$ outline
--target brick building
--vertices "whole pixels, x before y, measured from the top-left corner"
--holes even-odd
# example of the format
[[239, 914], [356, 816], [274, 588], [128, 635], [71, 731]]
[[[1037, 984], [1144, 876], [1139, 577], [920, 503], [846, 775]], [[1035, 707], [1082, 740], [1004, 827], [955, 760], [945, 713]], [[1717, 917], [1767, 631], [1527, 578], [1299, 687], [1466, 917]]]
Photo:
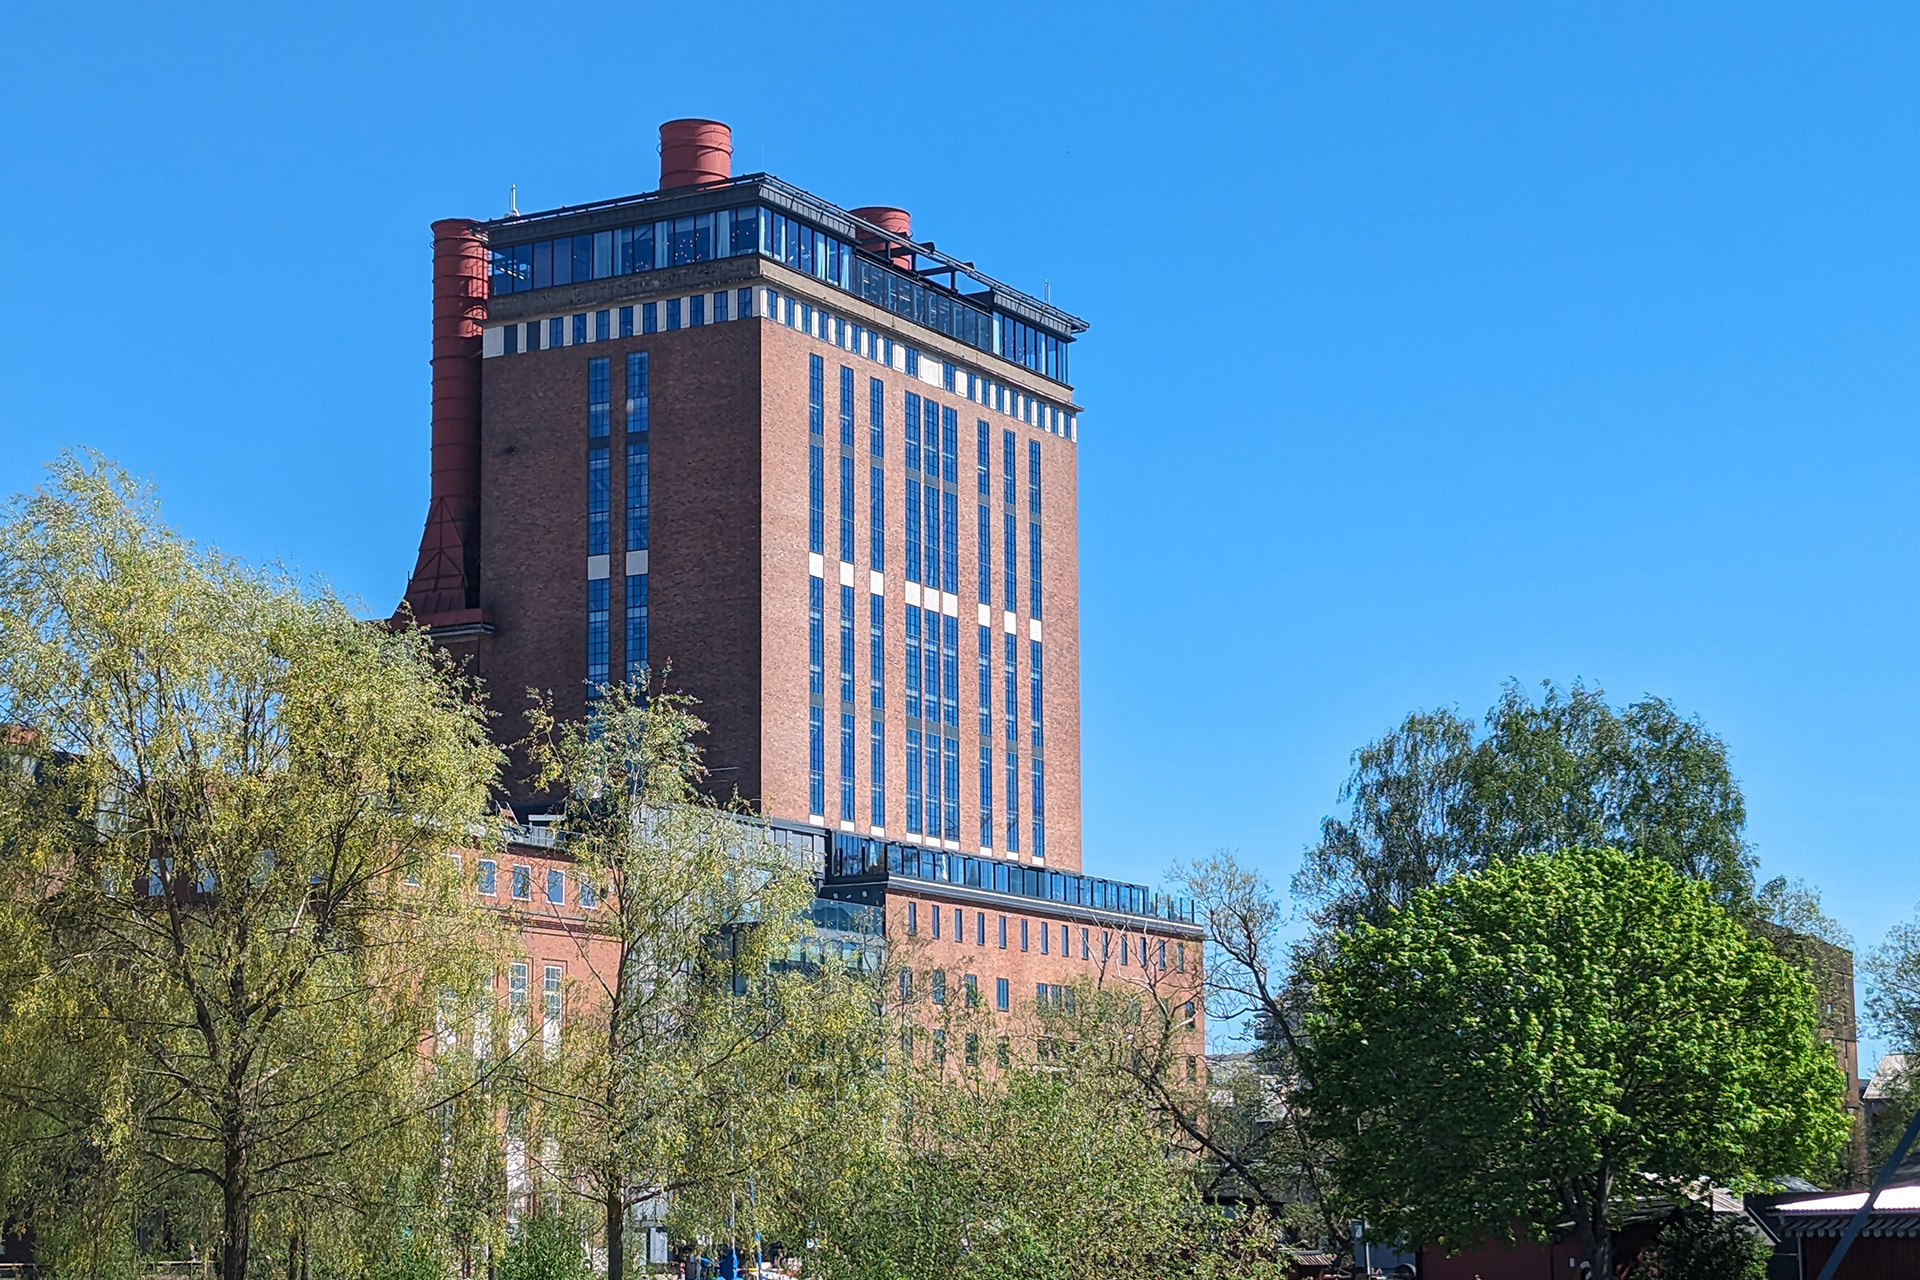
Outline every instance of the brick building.
[[[433, 490], [420, 555], [405, 598], [415, 617], [486, 681], [505, 742], [520, 736], [524, 691], [548, 690], [561, 716], [582, 715], [593, 688], [648, 673], [698, 697], [715, 784], [750, 801], [782, 840], [819, 866], [822, 898], [879, 911], [887, 936], [948, 957], [997, 1004], [1043, 998], [1078, 974], [1197, 975], [1199, 934], [1189, 904], [1083, 872], [1080, 824], [1076, 454], [1080, 412], [1069, 378], [1070, 348], [1086, 324], [913, 237], [908, 213], [891, 207], [840, 208], [767, 174], [730, 175], [730, 131], [708, 120], [662, 126], [660, 188], [644, 194], [490, 221], [434, 223]], [[542, 798], [516, 778], [511, 797], [532, 841], [548, 816]]]

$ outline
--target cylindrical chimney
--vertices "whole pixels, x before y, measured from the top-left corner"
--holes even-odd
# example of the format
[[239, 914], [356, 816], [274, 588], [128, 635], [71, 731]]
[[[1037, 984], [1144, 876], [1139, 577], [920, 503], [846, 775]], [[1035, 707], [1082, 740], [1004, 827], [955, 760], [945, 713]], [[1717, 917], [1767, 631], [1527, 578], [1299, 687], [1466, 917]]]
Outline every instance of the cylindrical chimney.
[[417, 618], [473, 609], [478, 587], [482, 325], [487, 315], [488, 255], [485, 240], [467, 219], [449, 219], [433, 222], [433, 304], [431, 378], [431, 497], [420, 556], [406, 594]]
[[716, 121], [689, 118], [664, 122], [660, 128], [661, 189], [703, 185], [727, 181], [731, 175], [731, 134], [728, 126]]
[[876, 226], [886, 233], [886, 237], [862, 236], [858, 242], [860, 248], [889, 257], [895, 266], [910, 271], [913, 266], [912, 250], [901, 250], [895, 242], [911, 241], [911, 219], [908, 211], [893, 206], [869, 206], [851, 210], [852, 215]]

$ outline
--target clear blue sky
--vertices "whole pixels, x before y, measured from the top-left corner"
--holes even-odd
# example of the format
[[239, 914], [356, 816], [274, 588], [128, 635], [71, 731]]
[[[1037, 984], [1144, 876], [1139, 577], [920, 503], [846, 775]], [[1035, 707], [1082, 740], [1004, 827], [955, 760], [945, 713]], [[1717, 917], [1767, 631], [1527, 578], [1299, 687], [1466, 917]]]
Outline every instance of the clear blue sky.
[[734, 125], [737, 170], [767, 169], [839, 202], [904, 204], [921, 234], [1093, 322], [1075, 355], [1081, 423], [1088, 861], [1105, 872], [1153, 880], [1173, 859], [1234, 847], [1283, 882], [1334, 799], [1351, 750], [1418, 706], [1483, 711], [1505, 678], [1586, 677], [1622, 700], [1661, 693], [1728, 739], [1766, 871], [1809, 878], [1863, 946], [1913, 911], [1920, 685], [1914, 671], [1920, 76], [1920, 9], [1893, 5], [913, 5], [909, 6], [334, 5], [10, 6], [0, 18], [0, 491], [21, 490], [59, 447], [90, 444], [159, 482], [172, 523], [237, 555], [283, 559], [386, 612], [412, 564], [427, 492], [428, 221], [502, 213], [511, 182], [528, 210], [651, 188], [661, 119], [704, 114]]

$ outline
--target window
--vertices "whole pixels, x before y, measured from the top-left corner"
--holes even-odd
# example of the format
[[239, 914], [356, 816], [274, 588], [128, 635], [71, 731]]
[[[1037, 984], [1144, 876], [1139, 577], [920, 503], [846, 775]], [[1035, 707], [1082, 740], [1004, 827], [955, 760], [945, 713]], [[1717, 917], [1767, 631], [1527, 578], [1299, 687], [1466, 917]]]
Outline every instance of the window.
[[917, 904], [911, 901], [907, 902], [906, 923], [906, 931], [909, 936], [917, 936]]
[[839, 588], [840, 606], [839, 630], [840, 650], [840, 701], [850, 704], [854, 701], [855, 671], [855, 596], [853, 586], [843, 585]]
[[1157, 941], [1157, 967], [1163, 971], [1167, 968], [1166, 953], [1166, 941], [1163, 939]]
[[994, 838], [992, 786], [993, 782], [993, 760], [991, 747], [983, 744], [979, 748], [979, 799], [980, 807], [979, 830], [980, 844], [984, 847], [990, 847]]
[[729, 296], [724, 290], [714, 293], [713, 298], [713, 319], [715, 323], [725, 323], [728, 319], [728, 310]]
[[[1004, 635], [1004, 687], [1005, 739], [1010, 745], [1017, 743], [1018, 677], [1017, 667], [1018, 643], [1017, 636], [1010, 632]], [[1014, 796], [1010, 789], [1009, 802], [1013, 804]]]
[[869, 516], [869, 528], [870, 538], [869, 553], [871, 570], [880, 571], [884, 569], [884, 472], [882, 467], [870, 467]]
[[626, 428], [627, 433], [646, 432], [649, 426], [649, 357], [646, 351], [628, 353], [626, 367]]
[[840, 559], [849, 564], [853, 563], [855, 542], [854, 514], [855, 510], [854, 461], [850, 455], [843, 455], [840, 459], [839, 545]]
[[995, 980], [995, 1009], [1004, 1012], [1010, 1009], [1010, 997], [1009, 982], [1007, 978], [1002, 977]]
[[986, 920], [984, 912], [976, 912], [976, 945], [982, 947], [986, 946]]
[[906, 482], [904, 515], [905, 533], [905, 573], [907, 581], [918, 583], [921, 579], [920, 508], [921, 485], [910, 475]]
[[630, 305], [619, 308], [618, 315], [618, 333], [621, 338], [631, 337], [633, 333], [634, 308]]
[[809, 502], [808, 531], [810, 552], [817, 554], [823, 553], [824, 460], [822, 445], [812, 443], [809, 447]]
[[856, 817], [855, 757], [856, 753], [856, 718], [852, 712], [843, 712], [841, 716], [840, 788], [841, 820], [852, 824]]
[[936, 940], [941, 939], [943, 912], [941, 908], [935, 906], [930, 910], [931, 924], [931, 937]]
[[[610, 429], [610, 359], [602, 357], [591, 359], [588, 366], [588, 434], [590, 438], [608, 436]], [[603, 329], [607, 312], [600, 312]]]
[[534, 352], [541, 349], [541, 324], [537, 321], [525, 323], [525, 349], [529, 352]]
[[869, 378], [869, 450], [875, 457], [884, 456], [884, 383], [880, 378]]
[[883, 721], [876, 718], [870, 723], [870, 782], [871, 824], [875, 827], [884, 827], [886, 823], [885, 725]]
[[552, 868], [547, 870], [545, 891], [547, 902], [552, 905], [565, 905], [565, 873], [562, 869]]
[[587, 581], [587, 679], [589, 694], [608, 683], [610, 654], [609, 621], [610, 602], [609, 579], [603, 577]]
[[1036, 858], [1043, 858], [1045, 854], [1045, 805], [1044, 762], [1035, 758], [1031, 765], [1031, 794], [1030, 801], [1032, 820], [1032, 844], [1030, 852]]
[[1006, 753], [1006, 851], [1017, 854], [1020, 850], [1020, 805], [1019, 782], [1019, 754], [1011, 750]]
[[529, 973], [529, 964], [522, 962], [509, 963], [508, 1002], [510, 1041], [516, 1048], [523, 1041], [526, 1033]]
[[997, 922], [998, 930], [998, 945], [1000, 949], [1006, 949], [1008, 943], [1007, 916], [1000, 915]]
[[908, 392], [904, 394], [905, 461], [907, 472], [920, 471], [920, 439], [921, 399], [916, 393]]
[[934, 1062], [938, 1066], [944, 1066], [946, 1058], [946, 1033], [944, 1029], [934, 1029], [931, 1037]]
[[504, 354], [517, 354], [519, 349], [519, 340], [521, 328], [518, 324], [506, 326], [503, 331], [504, 345]]
[[737, 313], [741, 318], [748, 318], [752, 313], [752, 287], [741, 287], [736, 291]]
[[679, 299], [673, 299], [666, 302], [665, 306], [666, 312], [666, 328], [670, 331], [678, 330], [681, 326], [681, 303]]
[[555, 317], [548, 321], [547, 345], [550, 349], [562, 347], [565, 343], [565, 323], [563, 318]]
[[1007, 1038], [1001, 1037], [996, 1044], [996, 1061], [998, 1066], [1003, 1069], [1009, 1068], [1011, 1064], [1010, 1043]]
[[580, 877], [577, 881], [577, 892], [578, 904], [581, 909], [593, 909], [598, 907], [598, 892], [590, 881]]
[[1043, 646], [1041, 641], [1031, 640], [1029, 644], [1029, 683], [1030, 701], [1029, 710], [1032, 747], [1036, 753], [1042, 748], [1044, 740], [1043, 727]]
[[1185, 950], [1183, 942], [1176, 942], [1176, 971], [1182, 973], [1186, 972], [1185, 957]]
[[1030, 440], [1028, 452], [1028, 504], [1030, 516], [1037, 517], [1041, 514], [1041, 456], [1040, 445], [1037, 440]]
[[1002, 430], [1002, 446], [1003, 504], [1011, 506], [1016, 502], [1016, 434], [1010, 430]]
[[809, 610], [808, 614], [809, 636], [809, 694], [817, 699], [824, 695], [824, 639], [823, 635], [824, 583], [820, 576], [809, 575]]
[[643, 333], [650, 334], [658, 331], [658, 303], [644, 303], [641, 308]]
[[1029, 924], [1026, 919], [1022, 919], [1019, 926], [1020, 944], [1020, 949], [1023, 953], [1029, 950]]
[[967, 1008], [978, 1008], [980, 1003], [978, 988], [978, 980], [975, 974], [968, 973], [963, 975], [963, 985], [965, 1004]]
[[1044, 955], [1050, 953], [1050, 945], [1051, 927], [1046, 922], [1041, 922], [1039, 930], [1040, 953]]
[[705, 306], [706, 298], [704, 294], [698, 294], [688, 299], [689, 316], [688, 321], [690, 327], [703, 325], [705, 321]]
[[1001, 573], [1003, 584], [1003, 606], [1006, 611], [1012, 612], [1018, 609], [1017, 565], [1018, 560], [1017, 518], [1011, 513], [1005, 513], [1003, 517], [1004, 541], [1005, 554], [1003, 558]]
[[876, 711], [884, 709], [884, 596], [870, 593], [869, 605], [870, 708]]
[[1110, 957], [1110, 952], [1111, 936], [1109, 932], [1103, 930], [1102, 935], [1101, 959], [1102, 963], [1107, 962]]
[[530, 900], [531, 890], [531, 867], [524, 865], [514, 865], [511, 870], [511, 897], [520, 900]]
[[[913, 998], [912, 973], [910, 969], [903, 968], [898, 975], [898, 994], [899, 1002], [903, 1005], [911, 1003]], [[910, 913], [912, 905], [909, 903]]]
[[992, 522], [990, 509], [985, 503], [977, 504], [976, 537], [977, 555], [979, 563], [977, 601], [981, 604], [990, 604], [993, 597], [991, 590]]
[[841, 366], [839, 370], [839, 416], [840, 442], [844, 448], [852, 448], [854, 441], [855, 406], [854, 401], [854, 372], [850, 366]]
[[643, 681], [648, 660], [649, 603], [649, 574], [630, 574], [625, 576], [625, 668], [626, 680], [637, 682]]
[[1124, 934], [1120, 937], [1119, 954], [1119, 965], [1123, 968], [1128, 965], [1129, 951], [1129, 943], [1127, 938]]
[[1189, 1000], [1184, 1003], [1182, 1012], [1183, 1026], [1190, 1029], [1196, 1025], [1197, 1013], [1196, 1002]]
[[965, 1038], [965, 1061], [968, 1066], [978, 1065], [979, 1055], [979, 1037], [977, 1033], [969, 1032]]
[[[936, 969], [930, 974], [930, 997], [933, 1003], [944, 1005], [946, 1000], [946, 976], [945, 971]], [[938, 918], [937, 912], [935, 918]]]
[[1197, 1056], [1188, 1054], [1186, 1061], [1186, 1071], [1185, 1078], [1187, 1083], [1197, 1083]]
[[607, 447], [588, 449], [588, 500], [587, 507], [588, 523], [587, 550], [589, 555], [606, 555], [610, 549], [610, 453]]
[[965, 934], [963, 909], [955, 908], [953, 912], [953, 938], [955, 942], [964, 942]]
[[497, 894], [496, 875], [497, 865], [494, 860], [483, 858], [478, 860], [476, 876], [477, 891], [481, 894], [491, 896]]
[[819, 705], [809, 707], [809, 801], [810, 805], [809, 814], [817, 820], [824, 812], [824, 711]]
[[911, 347], [906, 347], [904, 351], [905, 359], [905, 373], [911, 377], [917, 377], [919, 373], [919, 352]]
[[1028, 527], [1029, 537], [1029, 567], [1028, 572], [1029, 614], [1034, 619], [1042, 619], [1041, 550], [1041, 531], [1038, 523], [1030, 523]]
[[543, 975], [543, 1009], [542, 1032], [543, 1047], [550, 1053], [558, 1047], [562, 1010], [562, 987], [564, 976], [564, 968], [558, 965], [545, 965]]
[[607, 341], [611, 335], [611, 313], [607, 310], [601, 310], [595, 313], [595, 341]]
[[[922, 830], [921, 760], [920, 731], [909, 726], [906, 731], [905, 756], [905, 820], [909, 834], [920, 834]], [[908, 700], [908, 716], [913, 716], [917, 708], [910, 688]], [[910, 613], [918, 612], [910, 609]]]
[[956, 842], [960, 839], [961, 823], [959, 782], [960, 778], [959, 743], [958, 738], [948, 737], [943, 740], [943, 752], [945, 795], [944, 815], [945, 819], [945, 839]]
[[[978, 728], [982, 743], [990, 741], [993, 687], [992, 656], [992, 628], [986, 624], [977, 627], [977, 672]], [[983, 788], [983, 805], [990, 805], [991, 788]], [[990, 840], [982, 840], [989, 845]]]

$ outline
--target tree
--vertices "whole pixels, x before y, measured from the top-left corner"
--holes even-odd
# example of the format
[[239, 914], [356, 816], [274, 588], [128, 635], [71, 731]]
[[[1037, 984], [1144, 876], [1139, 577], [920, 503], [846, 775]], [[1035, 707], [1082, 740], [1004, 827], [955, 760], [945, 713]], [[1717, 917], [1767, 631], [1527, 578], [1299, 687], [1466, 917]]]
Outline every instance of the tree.
[[[1881, 943], [1867, 958], [1864, 966], [1868, 979], [1867, 1020], [1892, 1053], [1904, 1056], [1904, 1070], [1889, 1070], [1890, 1061], [1884, 1061], [1877, 1072], [1883, 1092], [1868, 1134], [1868, 1164], [1876, 1170], [1889, 1157], [1916, 1109], [1920, 1109], [1920, 1073], [1913, 1069], [1920, 1061], [1920, 919], [1893, 926]], [[1902, 1170], [1903, 1175], [1920, 1168], [1920, 1156], [1910, 1155]]]
[[126, 1249], [135, 1227], [169, 1245], [208, 1248], [226, 1280], [241, 1280], [270, 1247], [297, 1266], [314, 1244], [350, 1248], [354, 1231], [378, 1220], [397, 1170], [430, 1145], [433, 1073], [421, 1069], [446, 992], [474, 990], [485, 934], [467, 911], [447, 849], [481, 822], [499, 759], [472, 696], [420, 634], [363, 625], [339, 601], [189, 544], [162, 527], [152, 495], [103, 462], [67, 457], [0, 527], [0, 716], [12, 765], [0, 783], [0, 977], [0, 1126], [6, 1126], [8, 1212], [33, 1225], [75, 1273]]
[[1842, 1079], [1818, 1033], [1809, 981], [1716, 904], [1708, 887], [1647, 856], [1574, 848], [1498, 864], [1422, 892], [1378, 926], [1363, 924], [1340, 936], [1313, 974], [1316, 1002], [1306, 1023], [1313, 1129], [1339, 1146], [1333, 1169], [1341, 1187], [1385, 1235], [1455, 1248], [1507, 1232], [1516, 1220], [1541, 1235], [1570, 1220], [1596, 1276], [1612, 1275], [1611, 1228], [1621, 1204], [1653, 1191], [1676, 1193], [1699, 1178], [1734, 1186], [1809, 1171], [1830, 1157], [1847, 1136]]
[[[1415, 712], [1390, 734], [1358, 751], [1340, 799], [1353, 805], [1348, 820], [1325, 819], [1320, 842], [1309, 849], [1293, 891], [1316, 906], [1315, 921], [1324, 930], [1363, 920], [1375, 922], [1423, 888], [1522, 854], [1579, 846], [1608, 846], [1639, 850], [1687, 876], [1709, 883], [1721, 904], [1743, 914], [1754, 910], [1753, 859], [1744, 839], [1745, 804], [1728, 764], [1725, 744], [1695, 719], [1683, 719], [1667, 701], [1651, 696], [1617, 711], [1606, 703], [1603, 691], [1576, 682], [1564, 692], [1548, 681], [1536, 701], [1511, 682], [1485, 717], [1483, 733], [1449, 711]], [[1785, 881], [1768, 887], [1784, 900]]]
[[1772, 1254], [1764, 1236], [1745, 1215], [1686, 1212], [1664, 1225], [1631, 1273], [1635, 1280], [1766, 1280], [1768, 1258]]
[[572, 996], [566, 1023], [552, 1055], [529, 1052], [524, 1068], [531, 1153], [542, 1164], [551, 1192], [591, 1203], [605, 1233], [609, 1280], [625, 1275], [625, 1223], [635, 1205], [668, 1202], [691, 1232], [750, 1238], [757, 1208], [807, 1173], [808, 1144], [829, 1138], [832, 1124], [854, 1122], [829, 1110], [876, 1058], [875, 986], [854, 966], [808, 963], [797, 952], [810, 928], [814, 864], [797, 860], [742, 810], [710, 800], [695, 738], [703, 729], [685, 695], [619, 686], [599, 690], [586, 722], [556, 722], [544, 706], [534, 708], [531, 754], [539, 786], [562, 796], [565, 847], [602, 896], [602, 914], [582, 945], [608, 948]]

